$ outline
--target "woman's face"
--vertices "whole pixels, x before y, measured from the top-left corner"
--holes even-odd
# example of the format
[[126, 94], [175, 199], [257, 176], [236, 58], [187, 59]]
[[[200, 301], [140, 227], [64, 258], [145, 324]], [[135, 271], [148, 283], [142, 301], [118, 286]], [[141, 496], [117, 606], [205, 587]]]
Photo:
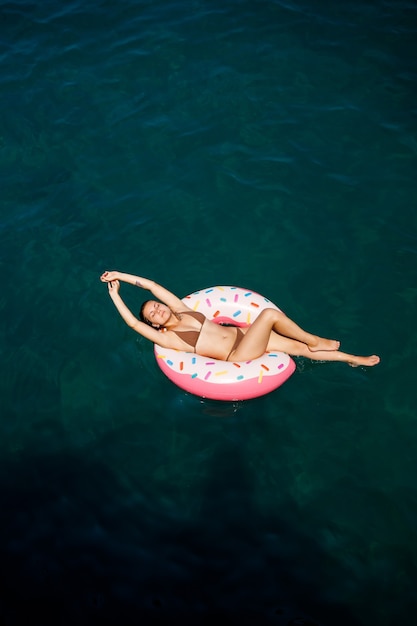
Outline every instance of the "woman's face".
[[154, 327], [164, 326], [171, 316], [171, 312], [170, 308], [163, 304], [159, 302], [155, 301], [149, 301], [145, 306], [143, 310], [144, 315], [151, 323]]

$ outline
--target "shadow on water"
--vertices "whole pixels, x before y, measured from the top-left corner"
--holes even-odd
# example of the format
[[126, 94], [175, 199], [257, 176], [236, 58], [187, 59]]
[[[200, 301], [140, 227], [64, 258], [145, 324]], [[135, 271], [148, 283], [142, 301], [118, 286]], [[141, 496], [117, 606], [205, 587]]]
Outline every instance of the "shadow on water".
[[[216, 471], [211, 471], [203, 493], [199, 514], [191, 522], [179, 514], [167, 515], [162, 503], [149, 487], [128, 485], [87, 452], [36, 456], [27, 455], [3, 465], [1, 475], [2, 514], [0, 527], [2, 540], [0, 614], [2, 626], [27, 624], [59, 625], [120, 624], [169, 624], [174, 619], [182, 624], [214, 624], [216, 619], [227, 618], [228, 624], [322, 625], [345, 624], [353, 626], [357, 623], [344, 607], [328, 606], [318, 580], [311, 575], [323, 557], [319, 548], [277, 517], [259, 513], [254, 505], [251, 481], [238, 447], [227, 443], [211, 459], [212, 467], [232, 467], [223, 477]], [[293, 509], [294, 520], [300, 513], [292, 502], [285, 504]]]

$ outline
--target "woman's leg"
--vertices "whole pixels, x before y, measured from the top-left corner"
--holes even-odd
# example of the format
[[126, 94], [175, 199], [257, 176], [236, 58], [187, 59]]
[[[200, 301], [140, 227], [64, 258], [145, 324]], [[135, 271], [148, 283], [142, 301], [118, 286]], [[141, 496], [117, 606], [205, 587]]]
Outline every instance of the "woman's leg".
[[273, 324], [271, 328], [273, 330], [277, 333], [286, 337], [305, 343], [311, 351], [324, 350], [338, 350], [340, 346], [340, 342], [323, 338], [305, 331], [282, 312], [272, 309], [268, 309], [268, 311], [272, 311]]
[[293, 356], [303, 356], [312, 360], [327, 361], [335, 361], [344, 362], [354, 367], [362, 365], [365, 366], [372, 366], [377, 365], [380, 361], [380, 357], [376, 355], [366, 356], [360, 356], [349, 354], [338, 350], [328, 351], [330, 350], [316, 351], [311, 351], [305, 344], [301, 344], [293, 340], [288, 340], [288, 341], [299, 345], [288, 345], [288, 350], [282, 350]]
[[258, 356], [268, 350], [280, 349], [269, 345], [270, 341], [276, 336], [286, 337], [297, 341], [307, 345], [311, 351], [324, 350], [336, 350], [340, 347], [340, 342], [322, 338], [307, 332], [304, 330], [282, 312], [271, 308], [263, 310], [247, 331], [244, 328], [245, 336], [241, 343], [244, 347], [245, 351], [255, 352], [259, 352]]
[[[245, 335], [238, 346], [231, 354], [228, 359], [237, 361], [253, 359], [259, 357], [266, 351], [281, 351], [294, 356], [304, 356], [313, 360], [346, 362], [352, 365], [376, 365], [379, 361], [379, 357], [375, 356], [366, 357], [356, 356], [341, 352], [337, 349], [321, 348], [321, 346], [335, 345], [339, 347], [339, 342], [333, 342], [307, 333], [283, 314], [273, 309], [265, 309], [250, 327], [246, 330]], [[282, 335], [285, 333], [291, 333], [290, 337]], [[313, 343], [314, 348], [310, 347]]]

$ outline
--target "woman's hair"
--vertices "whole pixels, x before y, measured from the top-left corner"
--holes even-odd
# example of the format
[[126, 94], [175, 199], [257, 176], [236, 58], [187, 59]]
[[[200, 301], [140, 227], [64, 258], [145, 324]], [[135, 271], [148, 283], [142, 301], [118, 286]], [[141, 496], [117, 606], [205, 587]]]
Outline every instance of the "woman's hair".
[[150, 300], [146, 300], [141, 306], [139, 316], [141, 321], [151, 326], [153, 326], [151, 321], [145, 317], [144, 312], [144, 308], [146, 305], [146, 304], [150, 302]]

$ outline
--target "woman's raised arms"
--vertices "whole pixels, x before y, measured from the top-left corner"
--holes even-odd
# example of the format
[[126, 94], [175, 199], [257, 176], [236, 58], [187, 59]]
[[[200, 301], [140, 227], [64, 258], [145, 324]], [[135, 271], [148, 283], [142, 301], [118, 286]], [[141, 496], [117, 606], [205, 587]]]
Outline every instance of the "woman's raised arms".
[[175, 347], [171, 345], [172, 341], [172, 337], [168, 334], [159, 331], [136, 318], [135, 316], [126, 305], [119, 294], [120, 282], [114, 279], [112, 281], [108, 281], [108, 288], [109, 294], [114, 304], [120, 315], [127, 325], [140, 334], [154, 343], [166, 348]]
[[165, 304], [174, 312], [185, 310], [188, 308], [177, 296], [154, 281], [141, 277], [116, 271], [105, 271], [101, 277], [101, 281], [109, 283], [113, 281], [121, 281], [150, 291], [153, 295], [156, 298]]

